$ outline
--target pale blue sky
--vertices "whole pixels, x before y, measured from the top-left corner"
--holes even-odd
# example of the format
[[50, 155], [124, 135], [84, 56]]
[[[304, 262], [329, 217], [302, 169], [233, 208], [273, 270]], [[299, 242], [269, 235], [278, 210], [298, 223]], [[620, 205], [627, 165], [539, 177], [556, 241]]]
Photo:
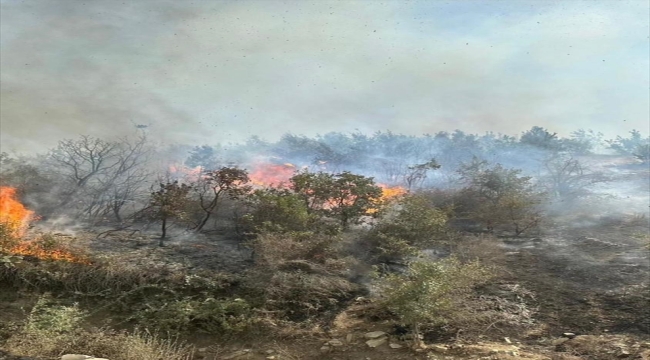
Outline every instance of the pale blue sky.
[[648, 132], [650, 112], [649, 1], [485, 1], [193, 1], [152, 0], [118, 1], [51, 0], [37, 1], [2, 0], [1, 17], [1, 102], [2, 150], [52, 146], [61, 138], [78, 134], [119, 135], [132, 132], [132, 122], [151, 125], [152, 135], [161, 140], [211, 144], [239, 140], [254, 134], [272, 140], [287, 132], [309, 135], [331, 131], [365, 131], [388, 130], [415, 135], [459, 128], [469, 132], [497, 131], [515, 135], [536, 124], [564, 134], [579, 128], [592, 128], [613, 136], [635, 128]]

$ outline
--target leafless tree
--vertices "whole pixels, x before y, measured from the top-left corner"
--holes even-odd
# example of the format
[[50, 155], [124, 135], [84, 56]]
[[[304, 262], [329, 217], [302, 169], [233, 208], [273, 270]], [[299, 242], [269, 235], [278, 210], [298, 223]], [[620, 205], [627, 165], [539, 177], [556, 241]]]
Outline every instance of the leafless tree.
[[587, 170], [579, 160], [572, 157], [560, 155], [553, 155], [545, 161], [544, 166], [546, 170], [546, 175], [542, 178], [549, 194], [556, 198], [560, 198], [564, 200], [571, 200], [589, 194], [589, 187], [597, 183], [608, 181], [607, 177], [601, 173]]
[[123, 221], [120, 212], [127, 203], [134, 200], [139, 192], [143, 191], [143, 186], [148, 179], [150, 174], [146, 166], [150, 154], [145, 133], [140, 133], [134, 140], [126, 137], [112, 141], [108, 141], [88, 136], [83, 136], [75, 140], [70, 139], [61, 141], [56, 149], [49, 154], [49, 162], [53, 171], [63, 179], [59, 208], [65, 207], [74, 209], [75, 215], [79, 218], [84, 218], [93, 222], [112, 214], [117, 221]]

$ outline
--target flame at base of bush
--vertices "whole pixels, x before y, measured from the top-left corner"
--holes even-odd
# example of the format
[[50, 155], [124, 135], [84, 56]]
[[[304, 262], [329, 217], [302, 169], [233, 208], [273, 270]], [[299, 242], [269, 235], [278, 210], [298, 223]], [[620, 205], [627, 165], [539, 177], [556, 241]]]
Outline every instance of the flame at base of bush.
[[45, 244], [45, 242], [36, 240], [37, 241], [23, 241], [16, 245], [10, 248], [8, 252], [13, 255], [28, 256], [37, 258], [41, 260], [56, 261], [62, 261], [88, 265], [92, 264], [86, 256], [75, 254], [59, 245], [50, 246]]
[[2, 186], [0, 188], [0, 222], [7, 231], [5, 235], [19, 237], [23, 235], [33, 217], [34, 213], [24, 207], [25, 206], [16, 199], [16, 193], [17, 189], [12, 187]]

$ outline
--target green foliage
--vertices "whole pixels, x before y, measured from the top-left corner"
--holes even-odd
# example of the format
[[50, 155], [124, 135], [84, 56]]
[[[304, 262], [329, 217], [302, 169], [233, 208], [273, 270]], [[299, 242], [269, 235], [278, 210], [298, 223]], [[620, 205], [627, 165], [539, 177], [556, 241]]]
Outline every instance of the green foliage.
[[464, 209], [469, 216], [486, 224], [489, 230], [499, 226], [512, 231], [517, 236], [529, 230], [536, 228], [541, 220], [541, 216], [537, 206], [543, 198], [543, 194], [536, 190], [531, 177], [521, 175], [521, 170], [515, 169], [507, 169], [499, 164], [491, 166], [485, 161], [480, 161], [475, 158], [472, 162], [461, 167], [458, 172], [466, 186], [463, 190], [463, 195], [472, 200], [471, 207]]
[[544, 128], [538, 126], [534, 126], [529, 130], [523, 133], [520, 139], [520, 143], [532, 146], [543, 149], [550, 150], [561, 150], [561, 143], [557, 136], [557, 133], [551, 133]]
[[221, 169], [206, 172], [197, 183], [196, 189], [199, 199], [199, 203], [204, 215], [196, 227], [195, 231], [201, 231], [207, 223], [211, 216], [217, 211], [220, 200], [223, 195], [229, 196], [231, 199], [235, 199], [251, 191], [250, 186], [245, 185], [250, 181], [246, 170], [233, 167], [222, 167]]
[[160, 240], [160, 244], [162, 247], [162, 240], [166, 237], [167, 223], [173, 219], [184, 219], [186, 216], [186, 210], [189, 199], [189, 194], [192, 187], [186, 184], [181, 184], [177, 181], [172, 182], [160, 183], [159, 190], [152, 192], [150, 197], [149, 214], [152, 219], [161, 221], [162, 233]]
[[247, 197], [247, 202], [251, 210], [248, 214], [244, 215], [240, 221], [245, 233], [276, 232], [282, 233], [289, 232], [298, 232], [312, 230], [318, 230], [322, 225], [318, 216], [310, 212], [301, 196], [285, 189], [281, 189], [267, 188], [269, 189], [256, 190]]
[[86, 315], [76, 304], [72, 306], [64, 306], [56, 304], [50, 296], [46, 295], [41, 297], [33, 307], [29, 315], [25, 330], [28, 333], [46, 333], [55, 336], [74, 333], [79, 328], [81, 323]]
[[130, 319], [139, 325], [146, 328], [155, 329], [160, 332], [175, 334], [185, 334], [195, 331], [217, 335], [230, 335], [246, 331], [253, 324], [252, 315], [252, 309], [244, 299], [222, 299], [208, 298], [199, 300], [186, 298], [180, 299], [166, 299], [162, 298], [158, 301], [149, 301], [132, 315]]
[[571, 133], [571, 137], [568, 139], [562, 139], [565, 149], [571, 153], [583, 155], [592, 153], [597, 150], [598, 150], [604, 145], [603, 134], [592, 130], [580, 129]]
[[644, 162], [645, 163], [650, 161], [650, 137], [643, 137], [640, 132], [636, 130], [632, 130], [629, 137], [625, 138], [617, 135], [616, 139], [607, 141], [610, 148], [623, 155], [631, 155]]
[[442, 242], [449, 230], [447, 226], [447, 213], [433, 206], [426, 197], [417, 195], [410, 195], [403, 198], [398, 204], [399, 210], [394, 214], [388, 214], [370, 231], [364, 241], [364, 246], [373, 257], [375, 261], [384, 262], [393, 262], [408, 256], [416, 255], [419, 250], [429, 247], [437, 242]]
[[391, 274], [379, 279], [378, 285], [383, 297], [381, 301], [381, 305], [398, 316], [401, 322], [411, 327], [416, 335], [419, 334], [421, 325], [445, 323], [454, 317], [454, 311], [460, 303], [470, 294], [473, 287], [489, 279], [489, 272], [477, 263], [463, 264], [453, 257], [438, 261], [420, 261], [411, 263], [405, 274]]
[[349, 224], [358, 222], [361, 217], [378, 208], [378, 202], [381, 197], [382, 192], [381, 188], [375, 185], [373, 178], [344, 172], [338, 174], [312, 173], [304, 171], [291, 178], [291, 188], [302, 197], [310, 213], [316, 212], [339, 220], [342, 227], [347, 228]]

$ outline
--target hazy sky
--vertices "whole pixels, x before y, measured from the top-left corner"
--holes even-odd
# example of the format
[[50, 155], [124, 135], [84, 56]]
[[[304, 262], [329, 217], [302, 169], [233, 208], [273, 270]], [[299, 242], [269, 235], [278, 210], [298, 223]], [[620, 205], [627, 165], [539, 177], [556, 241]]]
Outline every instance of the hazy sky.
[[33, 1], [1, 0], [1, 146], [3, 151], [49, 147], [62, 138], [79, 134], [114, 135], [133, 133], [134, 124], [148, 124], [155, 138], [196, 144], [238, 141], [255, 134], [272, 141], [285, 132], [310, 135], [332, 131], [364, 131], [388, 130], [415, 135], [459, 128], [469, 132], [499, 131], [514, 135], [537, 124], [563, 134], [581, 128], [592, 128], [613, 136], [637, 128], [647, 133], [650, 119], [650, 12], [648, 0], [531, 1], [307, 1], [55, 0]]

